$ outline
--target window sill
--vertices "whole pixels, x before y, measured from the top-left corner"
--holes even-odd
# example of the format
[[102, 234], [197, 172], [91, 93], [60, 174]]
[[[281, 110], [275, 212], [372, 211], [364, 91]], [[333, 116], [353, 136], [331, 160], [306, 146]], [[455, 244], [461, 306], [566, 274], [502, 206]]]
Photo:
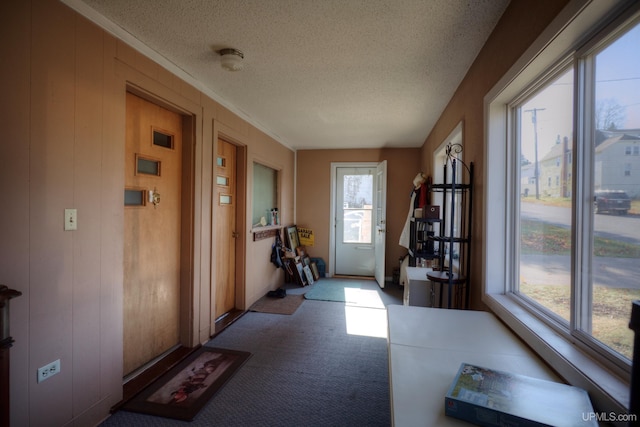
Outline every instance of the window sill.
[[620, 414], [628, 413], [630, 384], [609, 371], [578, 347], [559, 334], [546, 324], [525, 309], [512, 298], [507, 295], [499, 294], [485, 294], [483, 300], [493, 313], [497, 316], [526, 343], [561, 377], [570, 384], [587, 390], [595, 410], [601, 412]]

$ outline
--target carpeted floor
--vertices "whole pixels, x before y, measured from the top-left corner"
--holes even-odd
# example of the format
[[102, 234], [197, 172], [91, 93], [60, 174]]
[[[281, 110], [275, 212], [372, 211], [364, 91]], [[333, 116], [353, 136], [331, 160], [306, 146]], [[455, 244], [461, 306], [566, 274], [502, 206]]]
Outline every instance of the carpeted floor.
[[[250, 311], [205, 345], [251, 352], [252, 356], [227, 384], [211, 400], [191, 423], [119, 411], [105, 421], [101, 426], [174, 426], [178, 425], [205, 426], [386, 426], [391, 425], [387, 350], [386, 339], [352, 332], [359, 330], [350, 325], [358, 320], [354, 313], [368, 312], [378, 315], [384, 314], [384, 308], [353, 307], [346, 303], [311, 300], [305, 300], [292, 315], [286, 316]], [[379, 291], [379, 297], [386, 304], [402, 304], [402, 290], [389, 286], [385, 292]], [[306, 288], [288, 287], [287, 294], [304, 294], [316, 284]]]
[[379, 295], [379, 288], [376, 282], [372, 280], [350, 279], [335, 278], [335, 279], [322, 280], [314, 284], [309, 291], [304, 294], [305, 299], [310, 300], [314, 300], [342, 302], [363, 307], [380, 308], [384, 308], [384, 304]]

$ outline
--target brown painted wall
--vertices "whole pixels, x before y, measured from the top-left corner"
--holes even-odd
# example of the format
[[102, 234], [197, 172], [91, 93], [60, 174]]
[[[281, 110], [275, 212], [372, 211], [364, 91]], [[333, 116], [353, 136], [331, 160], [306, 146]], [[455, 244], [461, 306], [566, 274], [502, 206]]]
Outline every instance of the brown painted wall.
[[331, 162], [379, 162], [387, 159], [387, 231], [385, 276], [392, 276], [393, 268], [398, 267], [398, 258], [406, 253], [406, 249], [398, 245], [400, 234], [408, 213], [413, 179], [420, 170], [420, 151], [416, 148], [389, 148], [387, 149], [350, 150], [301, 150], [297, 151], [296, 210], [297, 225], [313, 229], [315, 237], [315, 245], [307, 249], [311, 256], [323, 258], [329, 271], [330, 267], [329, 263], [331, 175]]
[[[24, 294], [11, 302], [11, 336], [16, 340], [11, 350], [11, 425], [24, 426], [96, 425], [122, 397], [123, 200], [124, 176], [125, 92], [131, 88], [194, 118], [194, 143], [193, 272], [184, 276], [191, 282], [181, 295], [181, 304], [188, 309], [181, 324], [183, 344], [192, 345], [206, 341], [211, 336], [213, 297], [211, 279], [216, 257], [212, 247], [216, 205], [211, 199], [214, 149], [219, 134], [246, 147], [247, 176], [251, 176], [254, 158], [272, 165], [281, 171], [280, 199], [283, 221], [291, 222], [293, 217], [294, 153], [163, 68], [83, 18], [57, 0], [36, 0], [0, 3], [0, 56], [5, 66], [0, 70], [3, 98], [1, 114], [5, 136], [0, 143], [0, 193], [3, 200], [0, 219], [0, 282]], [[253, 242], [251, 232], [251, 181], [247, 179], [247, 200], [240, 200], [249, 213], [238, 244], [247, 251], [240, 275], [247, 282], [238, 299], [238, 308], [246, 308], [269, 290], [282, 285], [283, 273], [268, 262], [272, 240]], [[36, 381], [37, 368], [60, 358], [62, 371], [39, 385]], [[78, 209], [78, 231], [63, 231], [64, 208]]]
[[547, 0], [539, 1], [513, 0], [508, 7], [427, 139], [422, 150], [422, 166], [431, 174], [433, 152], [459, 123], [463, 120], [464, 156], [465, 162], [474, 162], [475, 168], [472, 251], [471, 262], [471, 298], [473, 307], [482, 309], [481, 296], [481, 278], [484, 274], [482, 263], [482, 246], [485, 238], [483, 230], [484, 216], [484, 204], [491, 202], [485, 200], [483, 185], [484, 163], [484, 97], [489, 91], [525, 51], [568, 2], [567, 0]]

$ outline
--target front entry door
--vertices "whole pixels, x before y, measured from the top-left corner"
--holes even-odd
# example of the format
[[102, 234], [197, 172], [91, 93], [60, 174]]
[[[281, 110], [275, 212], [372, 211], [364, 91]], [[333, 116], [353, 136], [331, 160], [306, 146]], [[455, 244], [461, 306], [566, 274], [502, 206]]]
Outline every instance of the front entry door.
[[182, 116], [127, 92], [126, 101], [125, 199], [124, 226], [124, 299], [123, 316], [124, 350], [123, 359], [125, 376], [173, 347], [179, 343], [180, 317], [180, 262], [182, 145]]
[[216, 191], [214, 202], [218, 204], [215, 211], [216, 251], [215, 300], [215, 318], [222, 316], [235, 308], [236, 289], [236, 240], [239, 235], [236, 230], [237, 192], [236, 166], [237, 150], [236, 146], [225, 141], [219, 139], [217, 144], [216, 165], [215, 171]]
[[374, 236], [374, 180], [376, 167], [337, 167], [336, 172], [336, 199], [335, 274], [341, 275], [374, 276], [375, 256], [373, 236]]

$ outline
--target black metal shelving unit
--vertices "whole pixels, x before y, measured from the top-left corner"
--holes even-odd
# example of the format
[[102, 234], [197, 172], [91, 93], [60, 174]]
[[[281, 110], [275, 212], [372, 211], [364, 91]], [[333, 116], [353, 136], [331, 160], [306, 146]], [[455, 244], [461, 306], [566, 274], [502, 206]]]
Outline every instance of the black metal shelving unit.
[[439, 258], [439, 247], [436, 242], [441, 233], [441, 228], [442, 220], [438, 218], [437, 219], [423, 218], [415, 218], [411, 217], [410, 222], [409, 266], [415, 267], [420, 259], [433, 260]]
[[[438, 260], [433, 270], [427, 273], [427, 279], [440, 287], [439, 307], [469, 309], [470, 301], [470, 272], [472, 208], [473, 196], [473, 176], [474, 168], [473, 161], [466, 165], [457, 155], [463, 151], [461, 144], [448, 144], [444, 167], [443, 183], [431, 184], [429, 189], [432, 193], [443, 193], [440, 219], [412, 218], [410, 232], [409, 266], [416, 266], [416, 259]], [[443, 305], [443, 289], [446, 285], [447, 303]]]

